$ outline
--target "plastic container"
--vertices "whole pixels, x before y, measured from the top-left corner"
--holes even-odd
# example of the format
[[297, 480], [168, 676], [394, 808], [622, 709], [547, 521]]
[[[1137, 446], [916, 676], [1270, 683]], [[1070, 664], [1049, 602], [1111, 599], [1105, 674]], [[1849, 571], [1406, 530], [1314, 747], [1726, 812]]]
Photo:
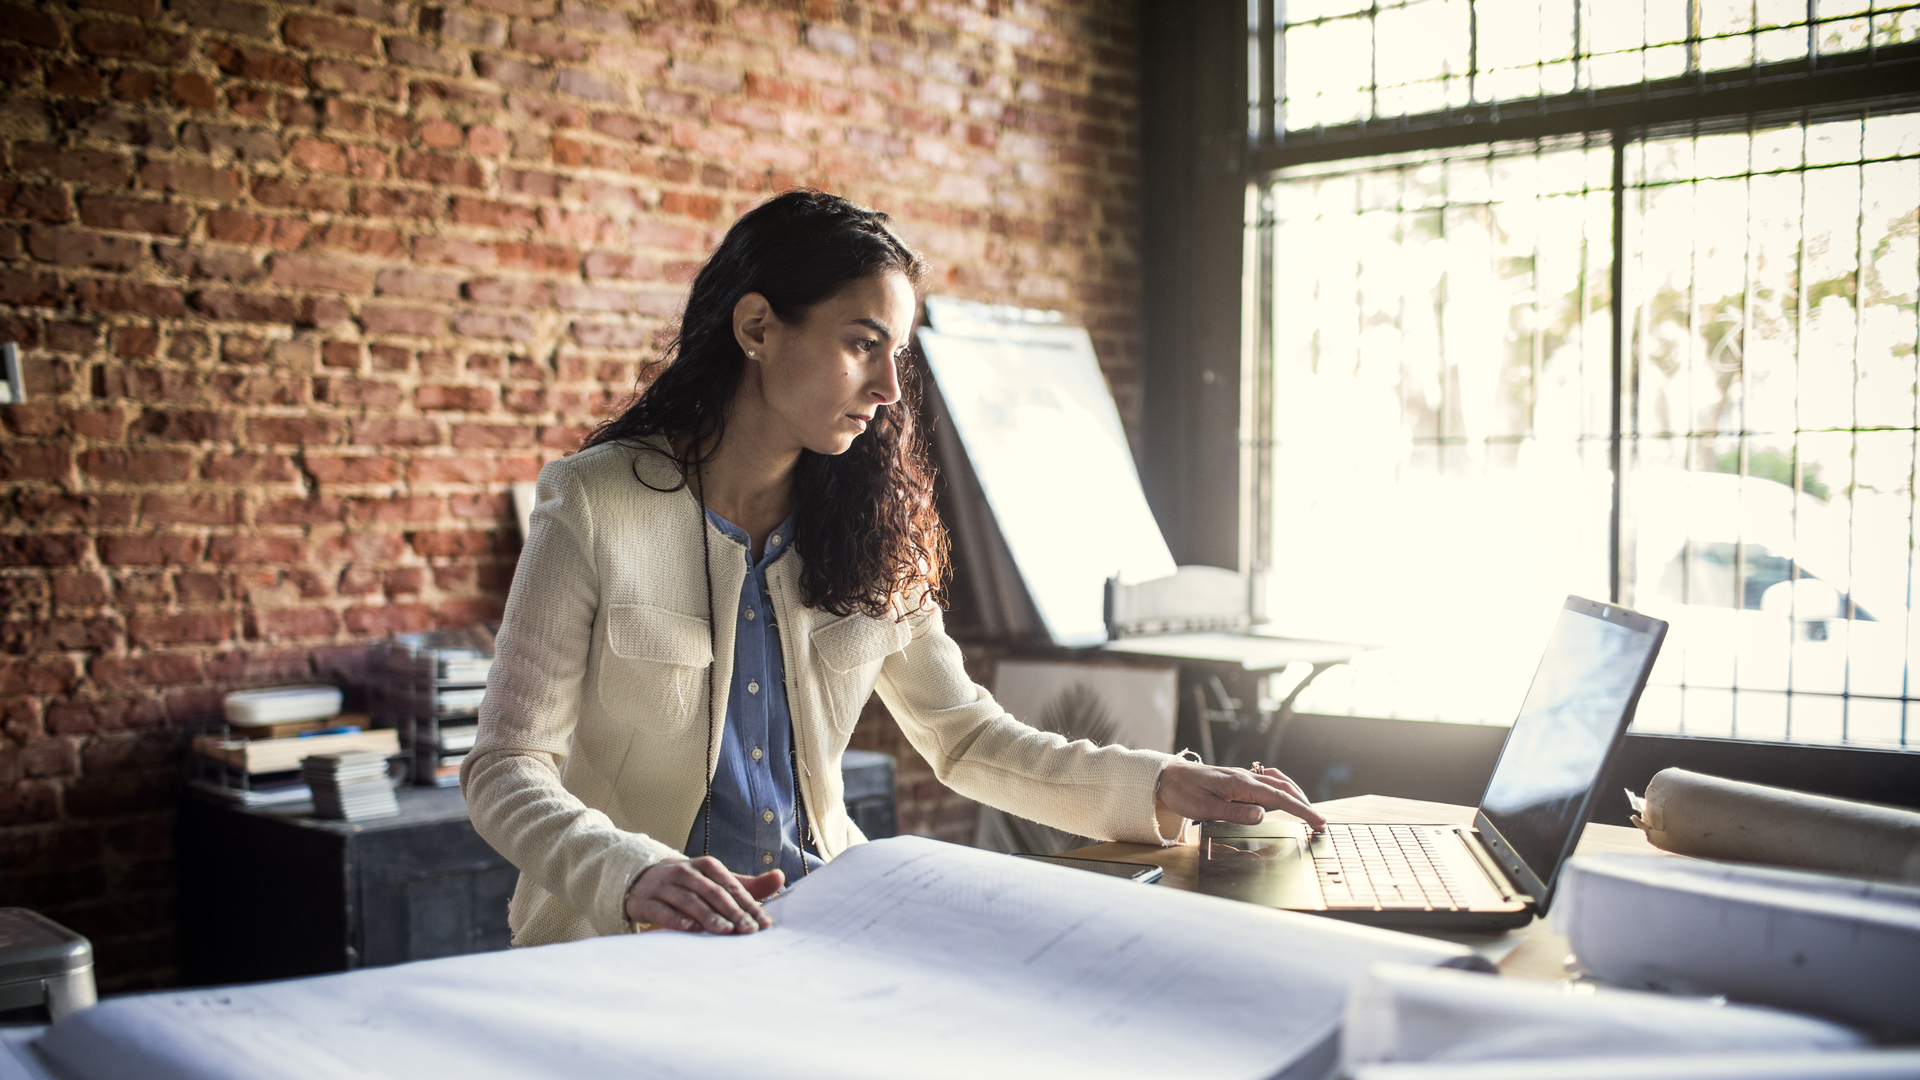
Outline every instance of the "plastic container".
[[69, 1013], [96, 1003], [92, 949], [88, 939], [30, 910], [19, 908], [0, 908], [0, 1011], [43, 1008], [52, 1022]]
[[314, 685], [229, 693], [224, 700], [224, 709], [227, 721], [233, 725], [247, 727], [323, 719], [338, 715], [342, 710], [343, 696], [338, 687]]

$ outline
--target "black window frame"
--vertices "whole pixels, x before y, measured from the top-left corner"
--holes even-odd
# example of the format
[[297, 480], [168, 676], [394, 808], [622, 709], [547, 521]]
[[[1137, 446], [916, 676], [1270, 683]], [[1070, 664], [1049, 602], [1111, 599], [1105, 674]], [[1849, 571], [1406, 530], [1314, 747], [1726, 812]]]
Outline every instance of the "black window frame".
[[[1258, 180], [1290, 165], [1599, 131], [1622, 145], [1638, 133], [1702, 116], [1735, 117], [1901, 101], [1920, 85], [1920, 49], [1910, 44], [1871, 51], [1871, 57], [1829, 54], [1783, 64], [1561, 96], [1290, 133], [1279, 130], [1273, 110], [1284, 58], [1273, 55], [1276, 0], [1194, 4], [1187, 0], [1141, 0], [1139, 27], [1143, 410], [1135, 429], [1143, 484], [1177, 561], [1250, 569], [1271, 514], [1261, 513], [1257, 426], [1264, 410], [1249, 378], [1230, 377], [1261, 355], [1242, 332], [1259, 326], [1242, 273], [1259, 253], [1245, 247], [1248, 193]], [[1607, 782], [1637, 787], [1667, 764], [1891, 804], [1920, 806], [1920, 752], [1631, 734]], [[1481, 752], [1487, 729], [1463, 725], [1308, 716], [1301, 719], [1326, 735], [1318, 750], [1353, 789], [1314, 787], [1317, 765], [1303, 760], [1301, 779], [1322, 795], [1389, 789], [1406, 768], [1394, 745], [1434, 738], [1459, 750], [1463, 769]], [[1383, 724], [1407, 733], [1385, 740], [1377, 729]], [[1471, 801], [1464, 786], [1448, 798]]]

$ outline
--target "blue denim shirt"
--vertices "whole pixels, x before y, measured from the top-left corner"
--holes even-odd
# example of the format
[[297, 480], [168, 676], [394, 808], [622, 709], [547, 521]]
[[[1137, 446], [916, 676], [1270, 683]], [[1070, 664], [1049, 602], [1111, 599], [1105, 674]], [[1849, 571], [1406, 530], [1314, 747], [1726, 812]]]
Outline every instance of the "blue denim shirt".
[[719, 531], [740, 544], [749, 569], [737, 604], [734, 665], [713, 787], [710, 845], [706, 851], [705, 810], [696, 818], [684, 849], [689, 856], [712, 855], [737, 874], [757, 874], [778, 866], [790, 883], [798, 880], [805, 869], [819, 868], [823, 860], [799, 846], [795, 780], [792, 767], [792, 724], [785, 684], [783, 656], [765, 572], [792, 542], [792, 518], [773, 530], [758, 563], [752, 561], [750, 541], [746, 532], [709, 510], [706, 517]]

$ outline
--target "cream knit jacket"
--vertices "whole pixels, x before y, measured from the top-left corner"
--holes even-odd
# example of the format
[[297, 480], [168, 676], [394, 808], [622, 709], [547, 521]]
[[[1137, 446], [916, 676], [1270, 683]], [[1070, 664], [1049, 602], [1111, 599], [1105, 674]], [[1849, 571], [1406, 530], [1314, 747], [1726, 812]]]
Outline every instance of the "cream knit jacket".
[[[604, 443], [542, 468], [529, 532], [507, 602], [474, 748], [462, 764], [461, 779], [474, 828], [522, 871], [509, 910], [514, 945], [535, 945], [626, 931], [623, 896], [646, 868], [678, 856], [700, 808], [725, 718], [726, 693], [709, 698], [708, 665], [716, 689], [730, 684], [735, 621], [730, 615], [747, 573], [740, 546], [704, 521], [694, 496], [679, 484], [677, 468], [654, 450]], [[875, 688], [909, 740], [952, 790], [1014, 814], [1090, 837], [1163, 844], [1179, 836], [1186, 822], [1154, 807], [1153, 790], [1167, 754], [1075, 742], [1019, 724], [967, 676], [937, 609], [898, 618], [837, 617], [801, 604], [797, 550], [770, 564], [768, 582], [780, 631], [804, 804], [819, 854], [827, 860], [865, 840], [845, 812], [840, 762], [861, 709]], [[730, 613], [709, 630], [710, 610], [700, 540], [711, 554], [712, 597]]]

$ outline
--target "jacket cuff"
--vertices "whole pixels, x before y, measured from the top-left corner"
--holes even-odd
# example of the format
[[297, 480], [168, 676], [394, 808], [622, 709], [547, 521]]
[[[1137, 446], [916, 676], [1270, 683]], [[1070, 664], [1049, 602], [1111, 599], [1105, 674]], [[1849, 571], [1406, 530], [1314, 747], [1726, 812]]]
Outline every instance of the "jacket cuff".
[[1161, 807], [1157, 800], [1160, 778], [1167, 766], [1178, 758], [1164, 754], [1159, 770], [1155, 775], [1155, 784], [1150, 797], [1155, 830], [1160, 846], [1177, 846], [1185, 841], [1190, 820], [1172, 810]]
[[598, 885], [590, 919], [597, 934], [605, 935], [628, 933], [633, 929], [625, 913], [625, 898], [634, 881], [647, 870], [682, 853], [645, 835], [631, 834], [627, 842], [602, 855], [605, 862], [599, 869]]
[[1177, 846], [1186, 842], [1188, 829], [1191, 824], [1190, 820], [1172, 811], [1155, 807], [1155, 822], [1158, 830], [1160, 847]]

